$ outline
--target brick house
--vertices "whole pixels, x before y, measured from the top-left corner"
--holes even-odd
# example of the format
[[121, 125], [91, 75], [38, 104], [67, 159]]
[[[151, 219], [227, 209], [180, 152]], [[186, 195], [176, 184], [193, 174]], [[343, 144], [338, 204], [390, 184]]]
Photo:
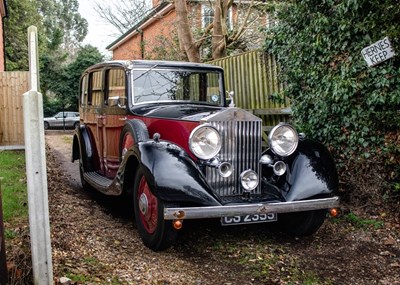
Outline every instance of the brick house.
[[[158, 59], [173, 60], [179, 58], [180, 52], [176, 28], [176, 13], [173, 1], [153, 0], [153, 7], [143, 19], [133, 27], [106, 47], [112, 54], [112, 58], [116, 60], [129, 59]], [[203, 1], [188, 1], [188, 11], [192, 24], [194, 33], [212, 22], [213, 16], [213, 11], [209, 5], [209, 1]], [[228, 14], [228, 26], [239, 21], [236, 4], [234, 4]], [[250, 46], [246, 46], [247, 50], [259, 48], [261, 44], [262, 37], [259, 37], [259, 42]], [[256, 29], [249, 31], [247, 37], [257, 35], [258, 27]], [[267, 18], [265, 14], [260, 17], [261, 23], [267, 24]], [[256, 9], [254, 13], [260, 13]], [[206, 49], [201, 52], [207, 52]]]
[[4, 26], [3, 19], [6, 15], [6, 5], [5, 0], [0, 0], [0, 72], [5, 71], [5, 61], [4, 42]]

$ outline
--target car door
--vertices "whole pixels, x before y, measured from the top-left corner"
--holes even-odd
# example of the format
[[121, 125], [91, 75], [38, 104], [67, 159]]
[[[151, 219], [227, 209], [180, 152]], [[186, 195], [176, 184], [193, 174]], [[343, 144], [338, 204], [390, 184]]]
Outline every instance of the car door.
[[63, 126], [63, 112], [61, 112], [57, 113], [54, 117], [54, 119], [51, 126], [54, 127], [59, 128]]
[[103, 161], [103, 134], [102, 127], [103, 121], [102, 117], [104, 100], [103, 83], [103, 69], [93, 71], [83, 77], [81, 83], [81, 114], [83, 120], [92, 140], [92, 145], [91, 147], [93, 152], [92, 161], [94, 169], [100, 174], [104, 175], [105, 171]]
[[119, 146], [120, 134], [126, 119], [126, 105], [125, 105], [127, 93], [126, 82], [126, 75], [124, 69], [120, 68], [110, 68], [105, 70], [105, 74], [104, 78], [105, 82], [104, 89], [104, 106], [102, 114], [102, 124], [98, 127], [102, 129], [102, 137], [103, 141], [102, 145], [103, 149], [103, 161], [104, 173], [107, 177], [111, 178], [115, 177], [117, 171], [120, 163], [119, 158]]

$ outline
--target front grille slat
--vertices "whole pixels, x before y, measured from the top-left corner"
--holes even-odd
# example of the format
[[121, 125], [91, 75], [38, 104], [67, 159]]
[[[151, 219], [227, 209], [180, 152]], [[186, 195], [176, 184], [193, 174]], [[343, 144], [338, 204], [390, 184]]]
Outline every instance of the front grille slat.
[[[227, 178], [222, 178], [215, 168], [207, 167], [206, 174], [207, 181], [213, 188], [220, 197], [228, 197], [241, 196], [243, 193], [240, 183], [240, 175], [244, 170], [251, 169], [259, 173], [260, 173], [259, 159], [261, 155], [261, 121], [214, 121], [209, 123], [220, 132], [222, 139], [222, 145], [220, 155], [219, 154], [221, 162], [227, 161], [231, 163], [233, 167], [233, 174]], [[251, 192], [253, 194], [260, 194], [260, 187]]]

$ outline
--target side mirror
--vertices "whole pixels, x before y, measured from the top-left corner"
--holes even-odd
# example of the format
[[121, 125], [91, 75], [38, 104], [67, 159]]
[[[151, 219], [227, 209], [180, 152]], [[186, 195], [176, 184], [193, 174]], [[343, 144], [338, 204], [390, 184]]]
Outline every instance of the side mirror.
[[110, 107], [114, 107], [117, 106], [121, 108], [125, 108], [126, 106], [126, 97], [113, 96], [108, 98], [108, 104]]

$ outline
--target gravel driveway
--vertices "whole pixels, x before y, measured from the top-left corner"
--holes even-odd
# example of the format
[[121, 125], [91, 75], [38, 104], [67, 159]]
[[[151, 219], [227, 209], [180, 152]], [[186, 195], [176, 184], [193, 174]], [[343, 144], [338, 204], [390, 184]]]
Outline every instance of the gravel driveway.
[[220, 285], [251, 284], [400, 284], [400, 221], [398, 212], [393, 215], [387, 213], [385, 217], [379, 217], [385, 226], [377, 228], [357, 228], [346, 219], [328, 220], [316, 235], [301, 239], [285, 236], [270, 230], [265, 226], [222, 227], [215, 221], [205, 221], [186, 223], [176, 246], [165, 251], [156, 253], [143, 246], [131, 218], [130, 212], [123, 209], [124, 202], [114, 197], [106, 197], [94, 192], [85, 192], [80, 189], [78, 163], [70, 163], [70, 152], [73, 132], [47, 131], [45, 142], [49, 145], [47, 159], [54, 275], [57, 284], [61, 277], [68, 277], [73, 280], [72, 284], [212, 284]]

